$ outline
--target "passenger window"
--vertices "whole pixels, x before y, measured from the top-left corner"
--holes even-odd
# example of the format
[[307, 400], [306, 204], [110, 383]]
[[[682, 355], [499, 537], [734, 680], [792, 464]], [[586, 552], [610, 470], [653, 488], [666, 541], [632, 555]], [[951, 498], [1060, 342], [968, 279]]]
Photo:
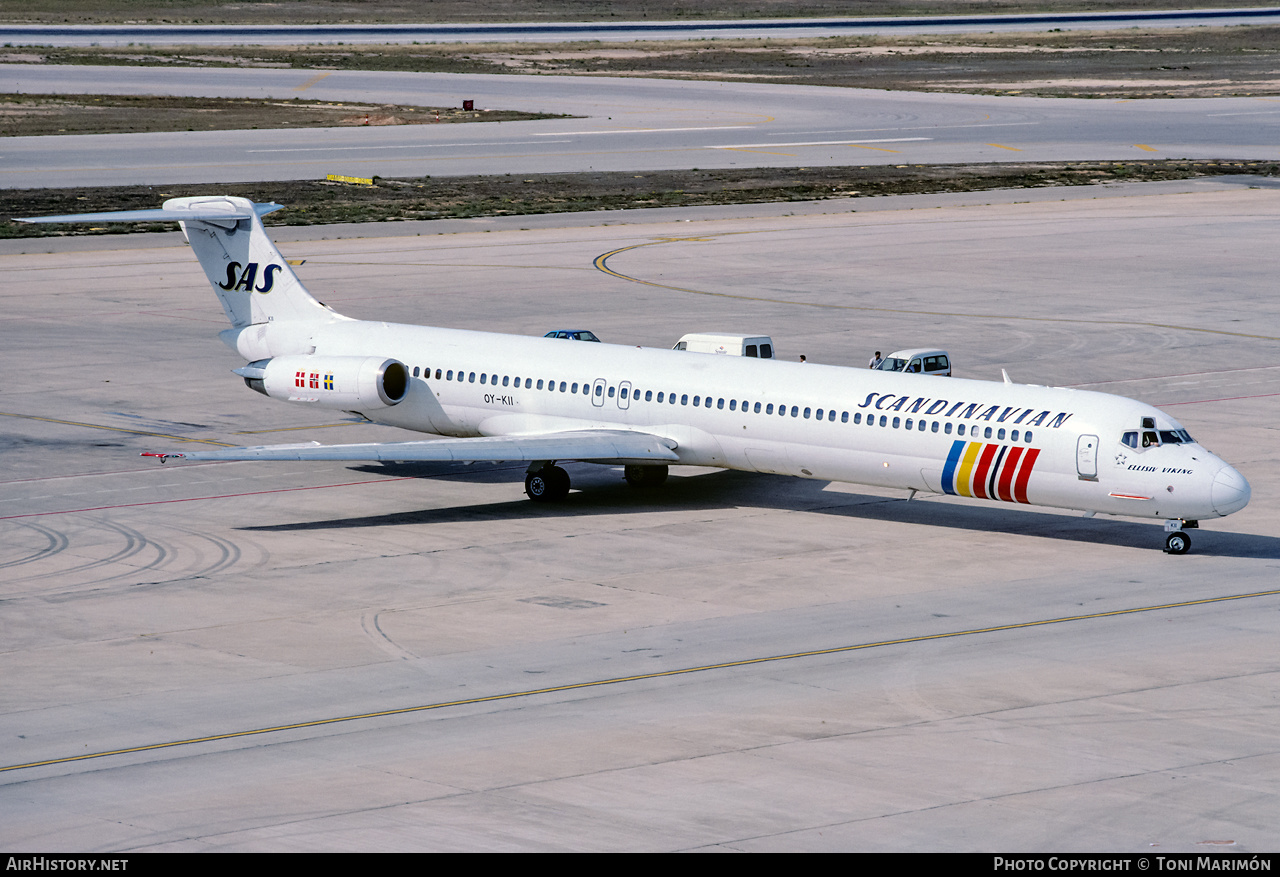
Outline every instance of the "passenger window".
[[472, 372], [473, 373], [469, 373], [468, 382], [475, 383], [476, 373]]
[[570, 392], [573, 394], [577, 394], [580, 385], [576, 382], [572, 382]]
[[607, 394], [609, 398], [615, 398], [615, 392], [616, 388], [613, 386], [609, 386]]
[[[653, 397], [652, 391], [647, 390], [645, 391], [644, 400], [647, 402], [652, 401]], [[658, 401], [661, 401], [661, 395], [660, 393]]]
[[965, 431], [966, 429], [965, 424], [959, 424], [957, 427], [957, 434], [961, 436], [965, 435]]
[[909, 430], [913, 429], [913, 420], [909, 417], [905, 422], [905, 429]]
[[529, 378], [524, 378], [524, 387], [527, 389], [531, 389], [533, 384], [533, 379]]
[[879, 426], [884, 428], [887, 424], [887, 416], [881, 415], [879, 419]]
[[440, 380], [441, 378], [441, 370], [437, 368], [435, 375], [435, 379]]
[[900, 417], [895, 416], [892, 421], [892, 428], [898, 429], [900, 425]]
[[811, 408], [806, 407], [803, 412], [804, 419], [809, 419], [811, 415]]
[[717, 409], [723, 409], [726, 401], [722, 398], [717, 398]]
[[1005, 429], [1002, 428], [997, 431], [997, 440], [1003, 441], [1005, 438], [1006, 432], [1005, 434]]
[[453, 370], [449, 370], [447, 373], [447, 380], [453, 381]]
[[487, 375], [483, 373], [480, 376], [480, 382], [482, 385], [487, 383]]
[[769, 403], [766, 408], [765, 414], [772, 415], [774, 412], [774, 407], [773, 403]]
[[939, 432], [939, 422], [935, 421], [931, 423], [931, 431], [935, 433]]
[[688, 395], [682, 393], [680, 405], [688, 405]]
[[624, 400], [628, 398], [628, 388], [624, 387], [620, 389], [620, 398]]
[[1032, 440], [1032, 434], [1029, 430], [1024, 433], [1024, 441], [1029, 444]]
[[990, 439], [992, 436], [992, 428], [988, 426], [984, 431], [984, 438]]
[[[1019, 440], [1019, 430], [1012, 430], [1011, 435], [1011, 440], [1015, 442]], [[1136, 441], [1136, 433], [1135, 435], [1135, 443]]]
[[595, 388], [595, 395], [599, 396], [603, 396], [603, 385], [597, 385]]
[[755, 402], [753, 408], [753, 413], [761, 413], [761, 403]]
[[948, 421], [944, 426], [944, 434], [948, 434], [948, 435], [952, 433], [952, 424]]
[[538, 379], [536, 385], [536, 389], [542, 390], [544, 386], [544, 382], [543, 379]]
[[855, 412], [853, 418], [854, 424], [860, 424], [861, 422], [862, 416], [860, 412]]
[[416, 365], [413, 369], [412, 374], [414, 378], [419, 377], [419, 367], [417, 366]]
[[799, 411], [798, 406], [791, 406], [791, 417], [798, 417]]
[[502, 382], [502, 386], [506, 387], [509, 386], [509, 376], [503, 376]]
[[729, 402], [729, 411], [737, 411], [737, 400], [732, 400], [732, 398]]

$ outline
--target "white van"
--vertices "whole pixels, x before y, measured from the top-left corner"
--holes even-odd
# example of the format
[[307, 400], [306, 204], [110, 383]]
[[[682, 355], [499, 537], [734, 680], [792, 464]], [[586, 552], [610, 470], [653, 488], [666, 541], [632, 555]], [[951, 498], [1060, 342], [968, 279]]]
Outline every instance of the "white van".
[[911, 349], [895, 352], [886, 357], [878, 367], [880, 370], [941, 376], [951, 376], [951, 364], [947, 351], [935, 349]]
[[754, 336], [713, 333], [690, 333], [681, 337], [672, 349], [704, 353], [735, 355], [767, 359], [775, 358], [773, 343], [769, 336]]

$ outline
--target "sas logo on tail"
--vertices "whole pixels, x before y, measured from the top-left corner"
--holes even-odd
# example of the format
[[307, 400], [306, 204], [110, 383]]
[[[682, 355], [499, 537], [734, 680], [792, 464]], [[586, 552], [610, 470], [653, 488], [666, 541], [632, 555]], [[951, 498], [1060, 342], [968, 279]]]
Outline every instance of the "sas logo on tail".
[[1026, 491], [1029, 479], [1040, 449], [955, 440], [951, 448], [942, 476], [942, 487], [947, 494], [1029, 504]]
[[239, 262], [231, 261], [226, 268], [226, 282], [217, 284], [222, 290], [242, 290], [247, 292], [254, 291], [265, 294], [271, 291], [274, 283], [274, 272], [282, 270], [282, 266], [274, 264], [268, 264], [263, 271], [263, 277], [261, 286], [255, 286], [259, 264], [255, 262], [247, 263], [242, 270]]

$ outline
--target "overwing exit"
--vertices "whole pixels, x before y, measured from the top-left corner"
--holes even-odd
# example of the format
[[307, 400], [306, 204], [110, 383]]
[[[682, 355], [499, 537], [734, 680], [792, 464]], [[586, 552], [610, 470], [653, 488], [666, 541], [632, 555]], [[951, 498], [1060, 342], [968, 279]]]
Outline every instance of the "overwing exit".
[[677, 351], [352, 320], [312, 297], [265, 232], [260, 217], [280, 206], [221, 196], [169, 199], [160, 209], [32, 218], [25, 222], [178, 221], [231, 325], [219, 337], [247, 363], [235, 371], [251, 389], [274, 399], [357, 414], [375, 422], [448, 439], [342, 445], [294, 444], [152, 455], [164, 460], [527, 461], [525, 489], [532, 500], [552, 501], [568, 495], [571, 479], [558, 462], [581, 461], [623, 466], [626, 479], [637, 486], [661, 484], [671, 464], [723, 467], [1019, 504], [1165, 520], [1165, 551], [1185, 554], [1198, 521], [1240, 511], [1250, 500], [1250, 487], [1240, 473], [1197, 443], [1179, 423], [1153, 406], [1117, 396], [1065, 389], [794, 363], [744, 356], [691, 356]]

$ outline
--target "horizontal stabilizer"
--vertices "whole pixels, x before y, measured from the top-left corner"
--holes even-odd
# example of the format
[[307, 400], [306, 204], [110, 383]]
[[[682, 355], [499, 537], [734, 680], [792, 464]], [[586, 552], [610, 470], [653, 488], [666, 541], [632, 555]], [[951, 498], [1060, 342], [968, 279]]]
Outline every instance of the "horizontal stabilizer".
[[215, 201], [198, 205], [193, 209], [167, 208], [61, 215], [15, 219], [27, 223], [67, 223], [122, 222], [185, 221], [219, 221], [248, 219], [256, 215], [261, 216], [282, 208], [278, 203], [252, 203], [252, 209], [245, 209], [224, 201]]
[[210, 451], [148, 455], [199, 461], [366, 461], [399, 462], [437, 461], [442, 462], [575, 460], [592, 462], [637, 463], [678, 462], [674, 441], [645, 433], [618, 430], [591, 430], [538, 435], [448, 439], [409, 442], [326, 445], [315, 443], [238, 448]]

